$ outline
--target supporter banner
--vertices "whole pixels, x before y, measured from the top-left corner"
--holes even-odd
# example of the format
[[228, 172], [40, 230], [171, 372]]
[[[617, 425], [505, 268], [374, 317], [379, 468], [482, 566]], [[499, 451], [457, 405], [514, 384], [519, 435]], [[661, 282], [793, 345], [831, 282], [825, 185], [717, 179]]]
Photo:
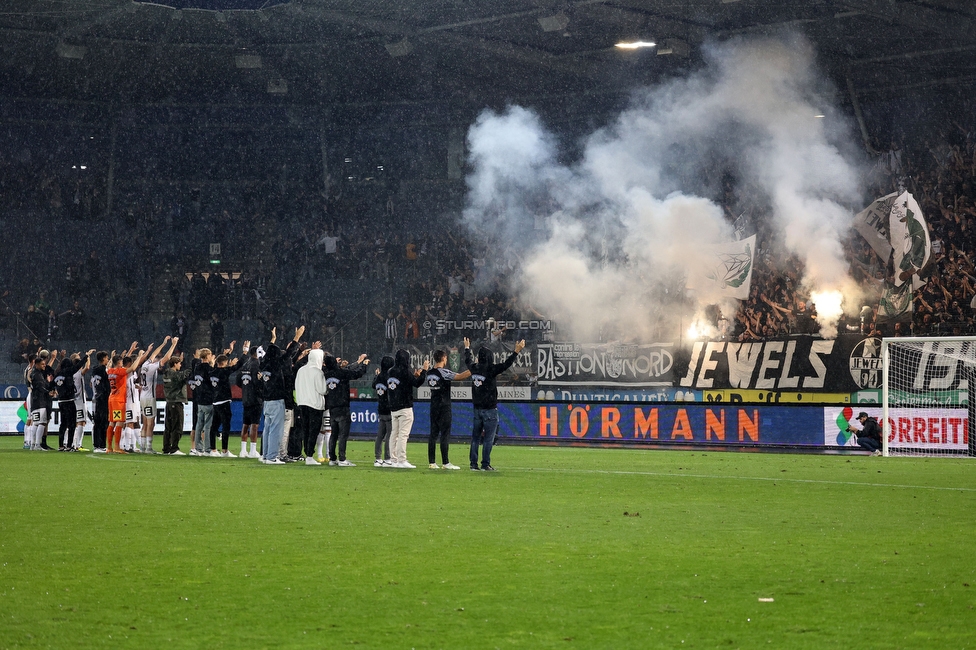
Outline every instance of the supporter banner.
[[680, 362], [678, 372], [684, 376], [676, 382], [678, 386], [704, 391], [731, 390], [741, 394], [743, 390], [801, 394], [828, 393], [827, 400], [834, 400], [837, 393], [850, 394], [863, 390], [879, 389], [882, 381], [880, 339], [853, 334], [843, 334], [832, 340], [819, 339], [807, 336], [798, 336], [783, 340], [746, 343], [715, 341], [694, 343], [686, 367]]
[[855, 215], [852, 226], [869, 244], [882, 261], [887, 261], [891, 255], [892, 249], [888, 236], [888, 222], [892, 206], [898, 195], [897, 191], [880, 198], [871, 203], [866, 209]]
[[803, 393], [797, 392], [765, 391], [751, 390], [720, 390], [716, 391], [703, 391], [704, 402], [719, 403], [824, 403], [844, 404], [852, 402], [852, 395], [848, 393], [810, 392]]
[[947, 400], [956, 397], [951, 391], [959, 391], [968, 398], [969, 387], [966, 369], [976, 367], [976, 342], [963, 340], [924, 341], [918, 348], [902, 348], [898, 354], [891, 354], [891, 365], [890, 369], [892, 400], [904, 401], [911, 399], [915, 404], [924, 405], [946, 404]]
[[[702, 391], [732, 390], [738, 395], [744, 395], [743, 391], [759, 391], [742, 400], [768, 403], [787, 399], [801, 403], [806, 401], [847, 403], [850, 395], [859, 391], [880, 389], [881, 383], [880, 339], [854, 334], [842, 334], [835, 339], [827, 340], [801, 335], [783, 340], [740, 343], [733, 341], [698, 341], [687, 351], [678, 351], [673, 343], [634, 345], [612, 344], [542, 343], [527, 346], [518, 356], [511, 372], [503, 375], [503, 381], [531, 387], [535, 399], [562, 401], [703, 401]], [[432, 359], [433, 348], [406, 346], [415, 368]], [[510, 344], [493, 343], [488, 345], [496, 362], [505, 361], [512, 348]], [[463, 370], [461, 349], [448, 349], [448, 368], [458, 371]], [[512, 388], [511, 399], [530, 399]], [[359, 389], [358, 396], [368, 395], [370, 391]], [[786, 397], [793, 393], [802, 397]]]
[[[968, 417], [966, 408], [939, 409], [925, 408], [889, 408], [888, 426], [884, 427], [888, 437], [889, 449], [936, 449], [962, 451], [968, 451]], [[852, 434], [846, 431], [848, 426], [861, 427], [854, 417], [862, 410], [883, 424], [883, 410], [877, 407], [854, 410], [848, 406], [842, 409], [825, 408], [823, 415], [824, 445], [829, 446], [856, 446]]]
[[670, 388], [650, 388], [638, 390], [629, 390], [601, 387], [575, 386], [555, 389], [538, 389], [535, 398], [540, 401], [599, 402], [702, 402], [702, 391]]
[[541, 343], [536, 346], [538, 383], [543, 386], [569, 386], [581, 384], [593, 386], [650, 387], [667, 387], [673, 384], [672, 371], [674, 362], [673, 343], [634, 344], [618, 344]]
[[[577, 405], [562, 403], [499, 403], [499, 438], [504, 439], [562, 444], [669, 445], [676, 444], [774, 446], [793, 445], [820, 446], [824, 444], [822, 407], [790, 406], [735, 406], [599, 404]], [[378, 419], [374, 403], [353, 403], [352, 434], [375, 436]], [[453, 405], [453, 436], [470, 436], [474, 412], [469, 402]], [[415, 403], [414, 435], [429, 435], [429, 403]]]

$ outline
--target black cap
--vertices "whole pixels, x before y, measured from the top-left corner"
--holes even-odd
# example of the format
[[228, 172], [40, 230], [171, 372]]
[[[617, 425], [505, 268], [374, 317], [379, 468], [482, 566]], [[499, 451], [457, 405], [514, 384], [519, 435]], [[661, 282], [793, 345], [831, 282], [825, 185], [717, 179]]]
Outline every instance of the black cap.
[[869, 417], [867, 413], [865, 412], [860, 412], [857, 417], [857, 419], [860, 419]]

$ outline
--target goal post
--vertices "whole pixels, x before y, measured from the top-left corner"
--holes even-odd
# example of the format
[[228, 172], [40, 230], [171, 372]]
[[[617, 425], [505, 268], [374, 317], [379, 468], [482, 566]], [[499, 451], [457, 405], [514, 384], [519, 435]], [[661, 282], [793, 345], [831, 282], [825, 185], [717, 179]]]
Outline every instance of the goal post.
[[882, 376], [882, 405], [881, 412], [883, 456], [943, 456], [966, 457], [976, 456], [976, 436], [974, 430], [976, 404], [970, 403], [969, 394], [976, 380], [976, 337], [900, 337], [882, 339], [881, 348]]

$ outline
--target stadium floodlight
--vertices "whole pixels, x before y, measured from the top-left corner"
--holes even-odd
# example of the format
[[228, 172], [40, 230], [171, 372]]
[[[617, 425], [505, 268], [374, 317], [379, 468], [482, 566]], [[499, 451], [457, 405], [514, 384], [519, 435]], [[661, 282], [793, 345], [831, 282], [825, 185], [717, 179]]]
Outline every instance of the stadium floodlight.
[[242, 69], [258, 69], [262, 68], [262, 59], [260, 55], [246, 54], [240, 54], [235, 57], [236, 67]]
[[414, 50], [413, 46], [406, 37], [402, 39], [403, 40], [393, 43], [386, 43], [385, 47], [389, 54], [395, 58], [409, 55]]
[[537, 19], [540, 26], [544, 32], [553, 32], [565, 30], [570, 21], [569, 17], [565, 14], [561, 12], [551, 16], [542, 16]]
[[636, 40], [638, 41], [622, 42], [615, 43], [615, 47], [621, 49], [632, 50], [656, 47], [656, 43], [651, 41], [646, 41]]
[[62, 58], [68, 59], [83, 60], [87, 53], [88, 48], [83, 46], [73, 45], [61, 42], [56, 45], [56, 53]]

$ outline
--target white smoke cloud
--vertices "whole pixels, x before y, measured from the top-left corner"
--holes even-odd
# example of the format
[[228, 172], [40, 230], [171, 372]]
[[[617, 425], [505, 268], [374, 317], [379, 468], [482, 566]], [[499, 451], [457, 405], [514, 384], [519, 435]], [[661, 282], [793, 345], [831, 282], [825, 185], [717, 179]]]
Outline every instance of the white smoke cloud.
[[791, 37], [726, 43], [707, 48], [705, 69], [689, 77], [636, 93], [629, 108], [606, 127], [588, 137], [579, 161], [562, 164], [557, 139], [546, 131], [535, 112], [514, 106], [501, 113], [485, 111], [468, 132], [471, 172], [465, 221], [485, 242], [498, 265], [515, 269], [512, 289], [536, 309], [553, 318], [567, 334], [581, 341], [601, 338], [676, 340], [707, 305], [718, 304], [729, 318], [738, 308], [737, 302], [713, 293], [687, 291], [688, 282], [709, 262], [708, 246], [733, 240], [732, 226], [720, 207], [705, 196], [717, 196], [722, 174], [733, 174], [739, 187], [748, 189], [778, 247], [800, 258], [806, 268], [802, 283], [809, 292], [840, 291], [853, 299], [855, 292], [841, 246], [861, 194], [856, 154], [845, 150], [853, 140], [848, 123], [832, 106], [829, 91], [816, 71], [812, 49], [802, 38]]

